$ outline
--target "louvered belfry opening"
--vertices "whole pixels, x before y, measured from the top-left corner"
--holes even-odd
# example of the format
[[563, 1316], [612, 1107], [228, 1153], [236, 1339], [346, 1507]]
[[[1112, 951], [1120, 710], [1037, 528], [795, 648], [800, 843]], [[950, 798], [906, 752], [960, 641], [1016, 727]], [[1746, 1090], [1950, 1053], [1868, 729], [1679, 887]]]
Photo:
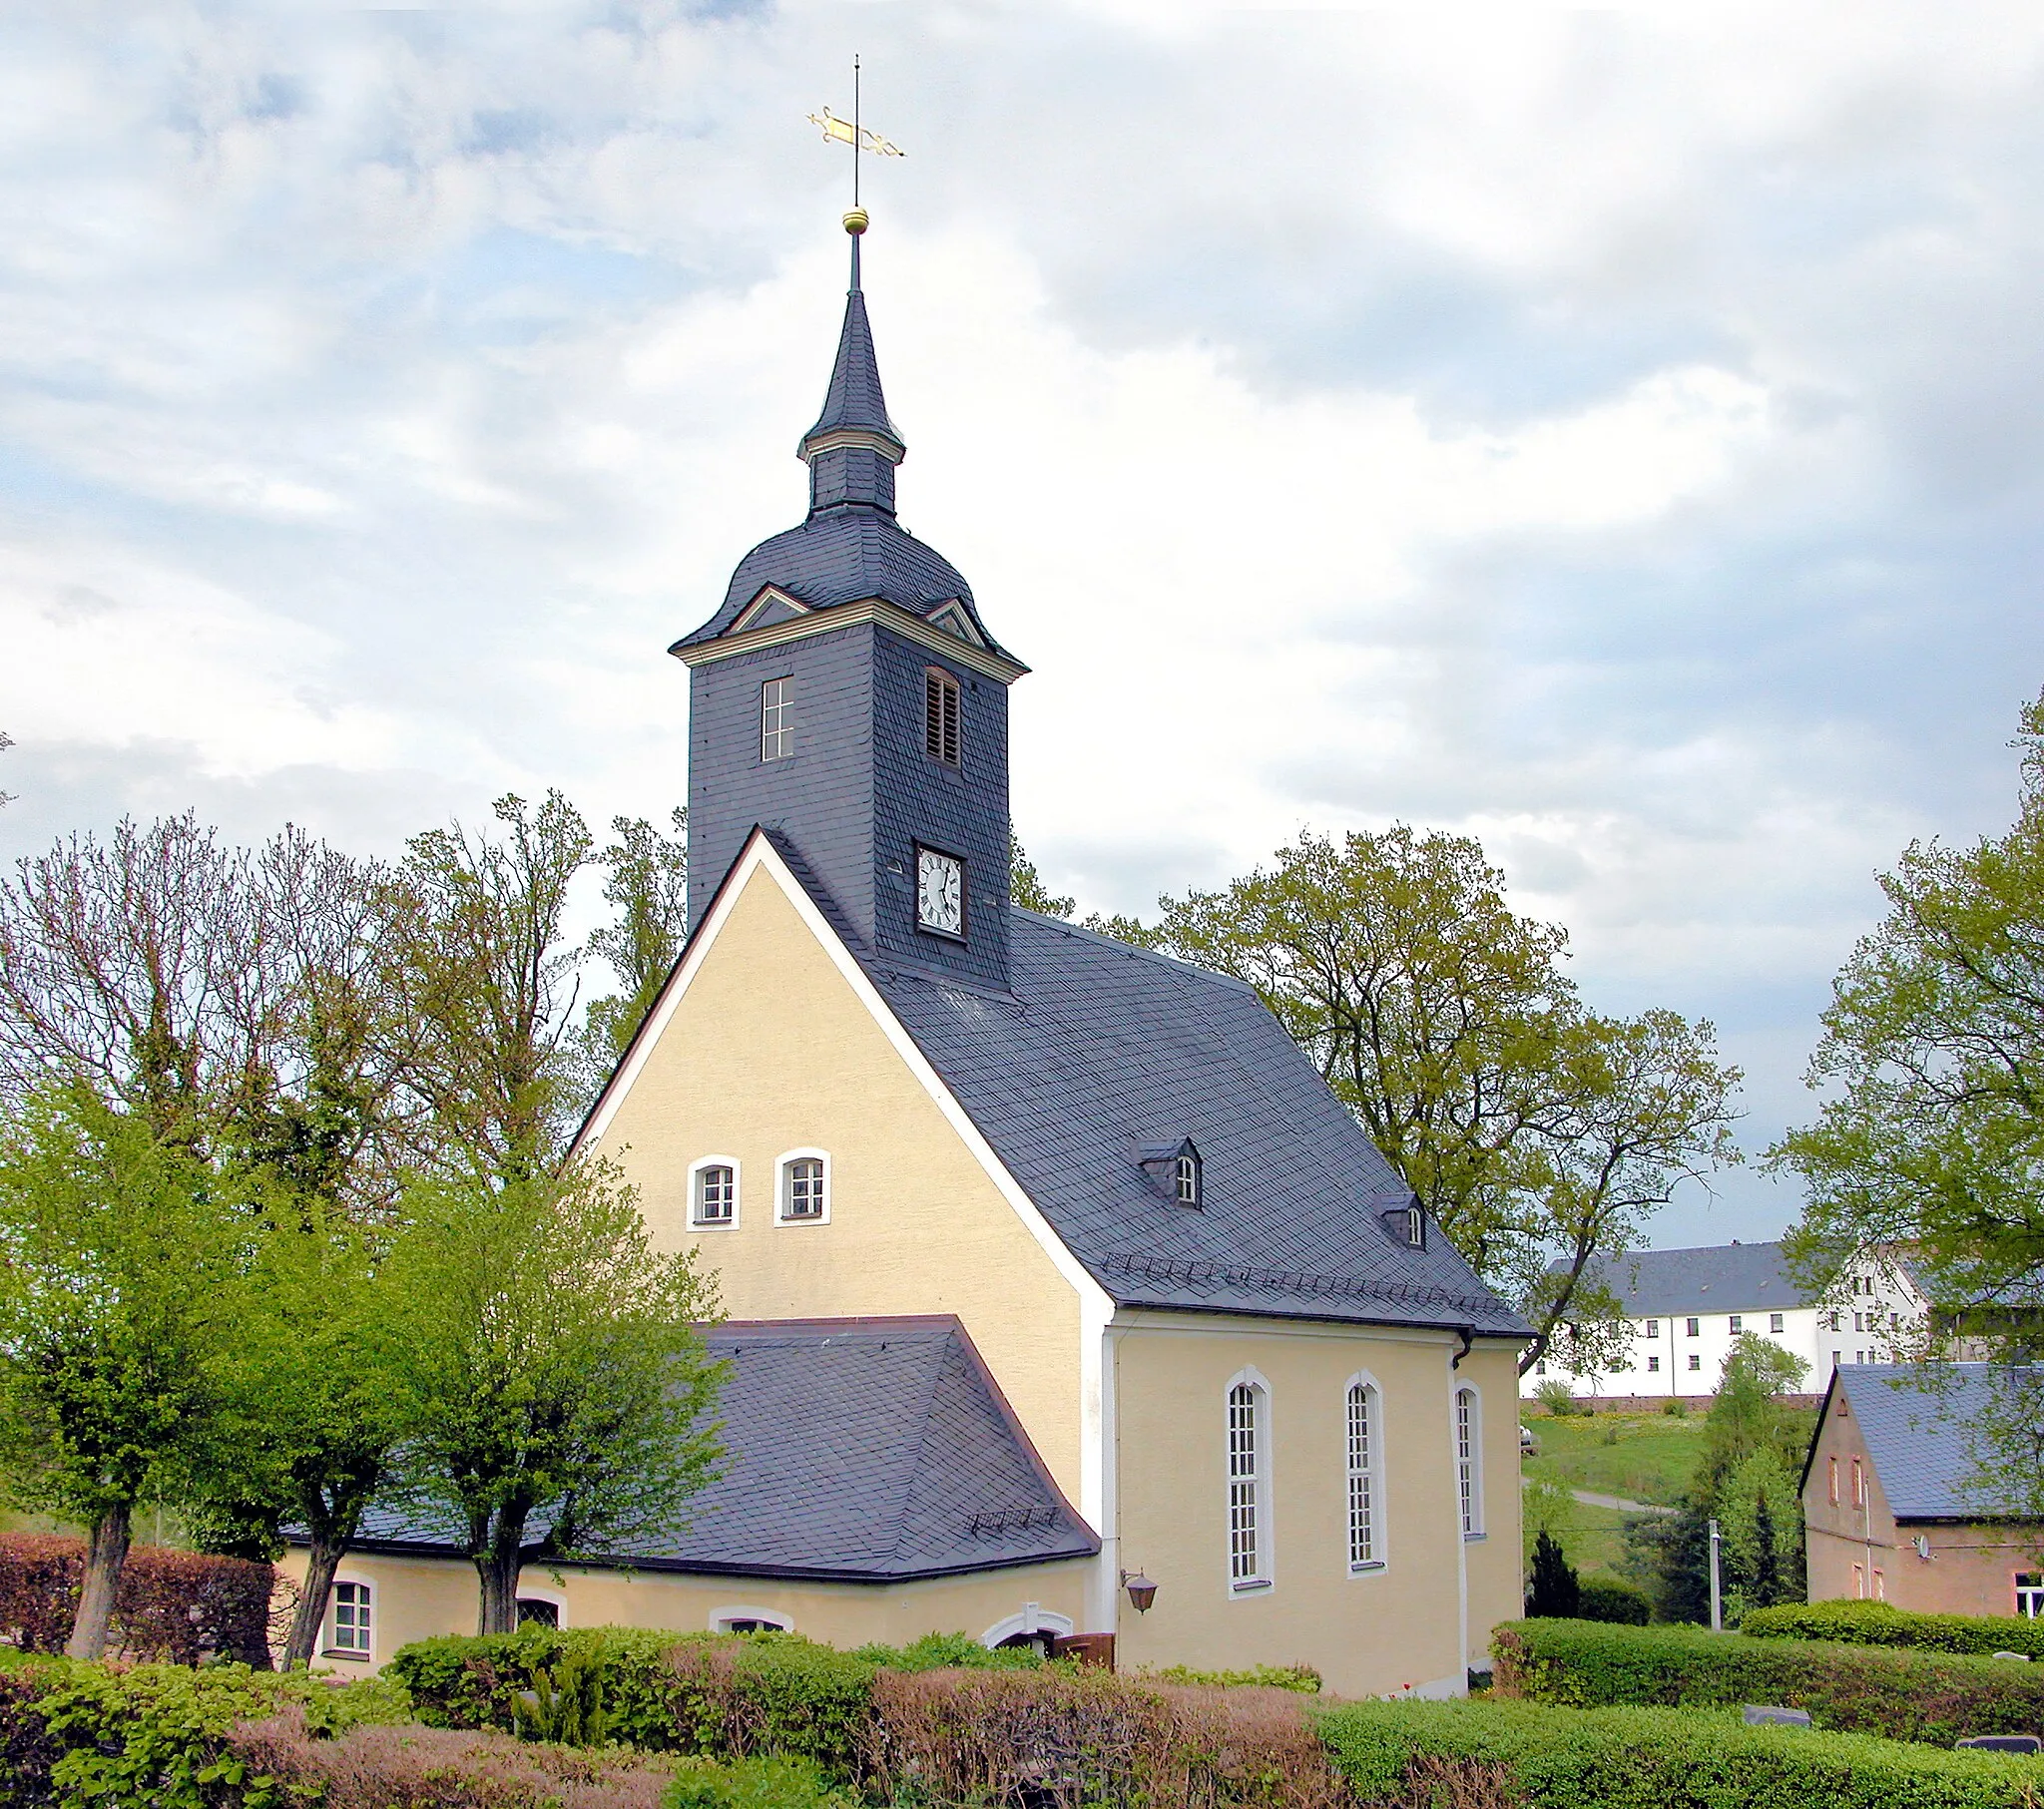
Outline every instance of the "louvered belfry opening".
[[926, 673], [925, 709], [926, 750], [930, 757], [952, 766], [960, 765], [960, 695], [958, 683], [949, 674], [937, 669], [928, 669]]

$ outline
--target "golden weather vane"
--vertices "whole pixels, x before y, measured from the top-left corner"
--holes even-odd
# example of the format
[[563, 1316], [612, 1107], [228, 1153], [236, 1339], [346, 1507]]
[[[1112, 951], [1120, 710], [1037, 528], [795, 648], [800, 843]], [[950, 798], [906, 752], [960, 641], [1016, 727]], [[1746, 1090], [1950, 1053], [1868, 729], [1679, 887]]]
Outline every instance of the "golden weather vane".
[[860, 118], [860, 63], [854, 57], [854, 116], [849, 122], [835, 117], [826, 106], [820, 112], [806, 116], [809, 122], [819, 128], [826, 140], [850, 146], [854, 154], [853, 175], [853, 215], [858, 215], [863, 226], [863, 212], [859, 205], [859, 161], [861, 154], [898, 158], [904, 155], [899, 148], [871, 129], [863, 127]]

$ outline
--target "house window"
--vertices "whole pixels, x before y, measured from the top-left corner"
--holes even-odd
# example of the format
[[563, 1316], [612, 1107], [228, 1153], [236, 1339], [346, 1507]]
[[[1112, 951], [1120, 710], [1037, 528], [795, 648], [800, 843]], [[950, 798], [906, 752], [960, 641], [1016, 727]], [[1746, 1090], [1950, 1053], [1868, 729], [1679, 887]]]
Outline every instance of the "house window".
[[1537, 1377], [1544, 1377], [1548, 1374], [1546, 1361], [1542, 1359], [1535, 1362], [1534, 1371]]
[[1735, 1314], [1729, 1316], [1729, 1331], [1736, 1336], [1743, 1332], [1743, 1315]]
[[1865, 1587], [1864, 1567], [1854, 1563], [1851, 1567], [1852, 1588], [1853, 1599], [1865, 1599]]
[[1841, 1329], [1841, 1316], [1839, 1311], [1833, 1310], [1826, 1313], [1824, 1320], [1824, 1328], [1835, 1332]]
[[1645, 1324], [1645, 1336], [1649, 1339], [1657, 1339], [1660, 1334], [1659, 1321], [1650, 1319]]
[[1201, 1203], [1201, 1185], [1200, 1158], [1189, 1150], [1180, 1153], [1175, 1160], [1176, 1198], [1181, 1205], [1196, 1206]]
[[792, 1619], [777, 1611], [755, 1607], [733, 1607], [716, 1611], [710, 1618], [710, 1630], [714, 1632], [749, 1634], [770, 1632], [789, 1632], [793, 1630]]
[[805, 1152], [785, 1157], [781, 1160], [780, 1217], [786, 1222], [820, 1221], [827, 1219], [827, 1158], [821, 1154]]
[[516, 1619], [520, 1626], [530, 1623], [544, 1627], [558, 1629], [561, 1623], [561, 1604], [551, 1599], [521, 1595], [516, 1602]]
[[787, 757], [792, 753], [791, 703], [791, 678], [781, 678], [766, 681], [761, 688], [761, 757], [764, 763]]
[[1692, 1372], [1699, 1372], [1701, 1368], [1701, 1358], [1699, 1354], [1689, 1354], [1687, 1361], [1687, 1369]]
[[329, 1645], [327, 1649], [333, 1653], [365, 1658], [371, 1654], [372, 1608], [372, 1589], [369, 1583], [355, 1582], [336, 1583], [333, 1588]]
[[928, 756], [954, 767], [960, 765], [960, 691], [956, 679], [940, 669], [927, 669], [925, 677], [925, 745]]
[[700, 1226], [728, 1226], [736, 1223], [737, 1203], [737, 1168], [735, 1164], [723, 1162], [705, 1162], [696, 1168], [693, 1204], [693, 1222]]
[[1686, 1336], [1693, 1338], [1698, 1337], [1700, 1333], [1700, 1319], [1694, 1316], [1686, 1318]]
[[1851, 1505], [1856, 1508], [1863, 1508], [1865, 1504], [1864, 1477], [1860, 1458], [1855, 1457], [1851, 1461], [1850, 1471], [1851, 1489]]
[[1876, 1567], [1871, 1570], [1871, 1598], [1877, 1601], [1885, 1600], [1884, 1585], [1884, 1573], [1880, 1568]]
[[1375, 1464], [1378, 1439], [1378, 1393], [1372, 1385], [1358, 1380], [1350, 1383], [1346, 1397], [1346, 1435], [1348, 1531], [1348, 1555], [1351, 1574], [1382, 1567], [1378, 1521], [1379, 1506]]
[[1841, 1363], [1842, 1353], [1835, 1350], [1831, 1354], [1831, 1367], [1834, 1372], [1839, 1368]]
[[2020, 1616], [2031, 1618], [2044, 1617], [2044, 1574], [2016, 1574], [2014, 1578], [2015, 1611]]
[[1228, 1431], [1228, 1505], [1231, 1589], [1240, 1592], [1270, 1586], [1267, 1485], [1268, 1432], [1265, 1389], [1247, 1380], [1233, 1383], [1227, 1397]]
[[1481, 1462], [1480, 1443], [1481, 1429], [1479, 1400], [1475, 1389], [1466, 1386], [1456, 1389], [1454, 1401], [1454, 1422], [1456, 1475], [1461, 1531], [1465, 1539], [1482, 1538]]
[[1660, 1358], [1658, 1354], [1649, 1354], [1647, 1358], [1647, 1369], [1649, 1373], [1658, 1373], [1660, 1369]]
[[1827, 1460], [1828, 1492], [1828, 1502], [1832, 1507], [1839, 1504], [1838, 1473], [1838, 1462], [1834, 1455]]
[[1782, 1334], [1785, 1329], [1785, 1314], [1778, 1312], [1770, 1314], [1770, 1332], [1774, 1334]]

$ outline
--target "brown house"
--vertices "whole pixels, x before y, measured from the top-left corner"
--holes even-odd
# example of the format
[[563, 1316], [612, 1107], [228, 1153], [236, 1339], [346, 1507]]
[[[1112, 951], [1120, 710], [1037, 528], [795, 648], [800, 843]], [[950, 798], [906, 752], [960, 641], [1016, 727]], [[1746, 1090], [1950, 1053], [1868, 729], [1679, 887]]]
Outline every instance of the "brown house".
[[2037, 1617], [2044, 1609], [2044, 1526], [1993, 1513], [1992, 1498], [1967, 1484], [1976, 1466], [1968, 1429], [1988, 1400], [1993, 1380], [1985, 1363], [1940, 1365], [1938, 1387], [1925, 1388], [1912, 1368], [1881, 1365], [1843, 1366], [1831, 1374], [1802, 1479], [1809, 1600], [1871, 1597], [1913, 1610]]

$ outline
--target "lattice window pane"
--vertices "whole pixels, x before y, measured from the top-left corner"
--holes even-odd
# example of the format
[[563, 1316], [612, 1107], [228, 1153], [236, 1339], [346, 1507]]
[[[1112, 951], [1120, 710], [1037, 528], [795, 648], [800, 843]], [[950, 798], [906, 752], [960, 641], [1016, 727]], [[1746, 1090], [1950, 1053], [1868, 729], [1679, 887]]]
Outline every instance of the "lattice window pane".
[[332, 1650], [366, 1654], [370, 1651], [371, 1615], [371, 1593], [369, 1585], [356, 1583], [341, 1583], [334, 1586], [333, 1601]]
[[824, 1164], [820, 1159], [805, 1158], [792, 1161], [787, 1165], [787, 1183], [785, 1215], [790, 1218], [815, 1218], [823, 1216], [825, 1208]]
[[712, 1165], [698, 1171], [697, 1222], [708, 1224], [730, 1223], [734, 1219], [736, 1194], [735, 1171], [728, 1165]]
[[788, 757], [792, 751], [791, 714], [791, 679], [783, 678], [766, 681], [762, 687], [761, 731], [762, 761], [770, 761]]
[[1260, 1434], [1257, 1391], [1252, 1387], [1241, 1383], [1231, 1390], [1228, 1402], [1229, 1442], [1229, 1520], [1231, 1581], [1238, 1583], [1255, 1581], [1261, 1576], [1260, 1520]]
[[1350, 1386], [1347, 1397], [1348, 1545], [1350, 1567], [1369, 1566], [1377, 1561], [1373, 1456], [1373, 1391], [1360, 1383]]
[[1455, 1399], [1456, 1462], [1461, 1531], [1466, 1538], [1479, 1531], [1476, 1469], [1477, 1457], [1474, 1396], [1466, 1389], [1457, 1392]]

